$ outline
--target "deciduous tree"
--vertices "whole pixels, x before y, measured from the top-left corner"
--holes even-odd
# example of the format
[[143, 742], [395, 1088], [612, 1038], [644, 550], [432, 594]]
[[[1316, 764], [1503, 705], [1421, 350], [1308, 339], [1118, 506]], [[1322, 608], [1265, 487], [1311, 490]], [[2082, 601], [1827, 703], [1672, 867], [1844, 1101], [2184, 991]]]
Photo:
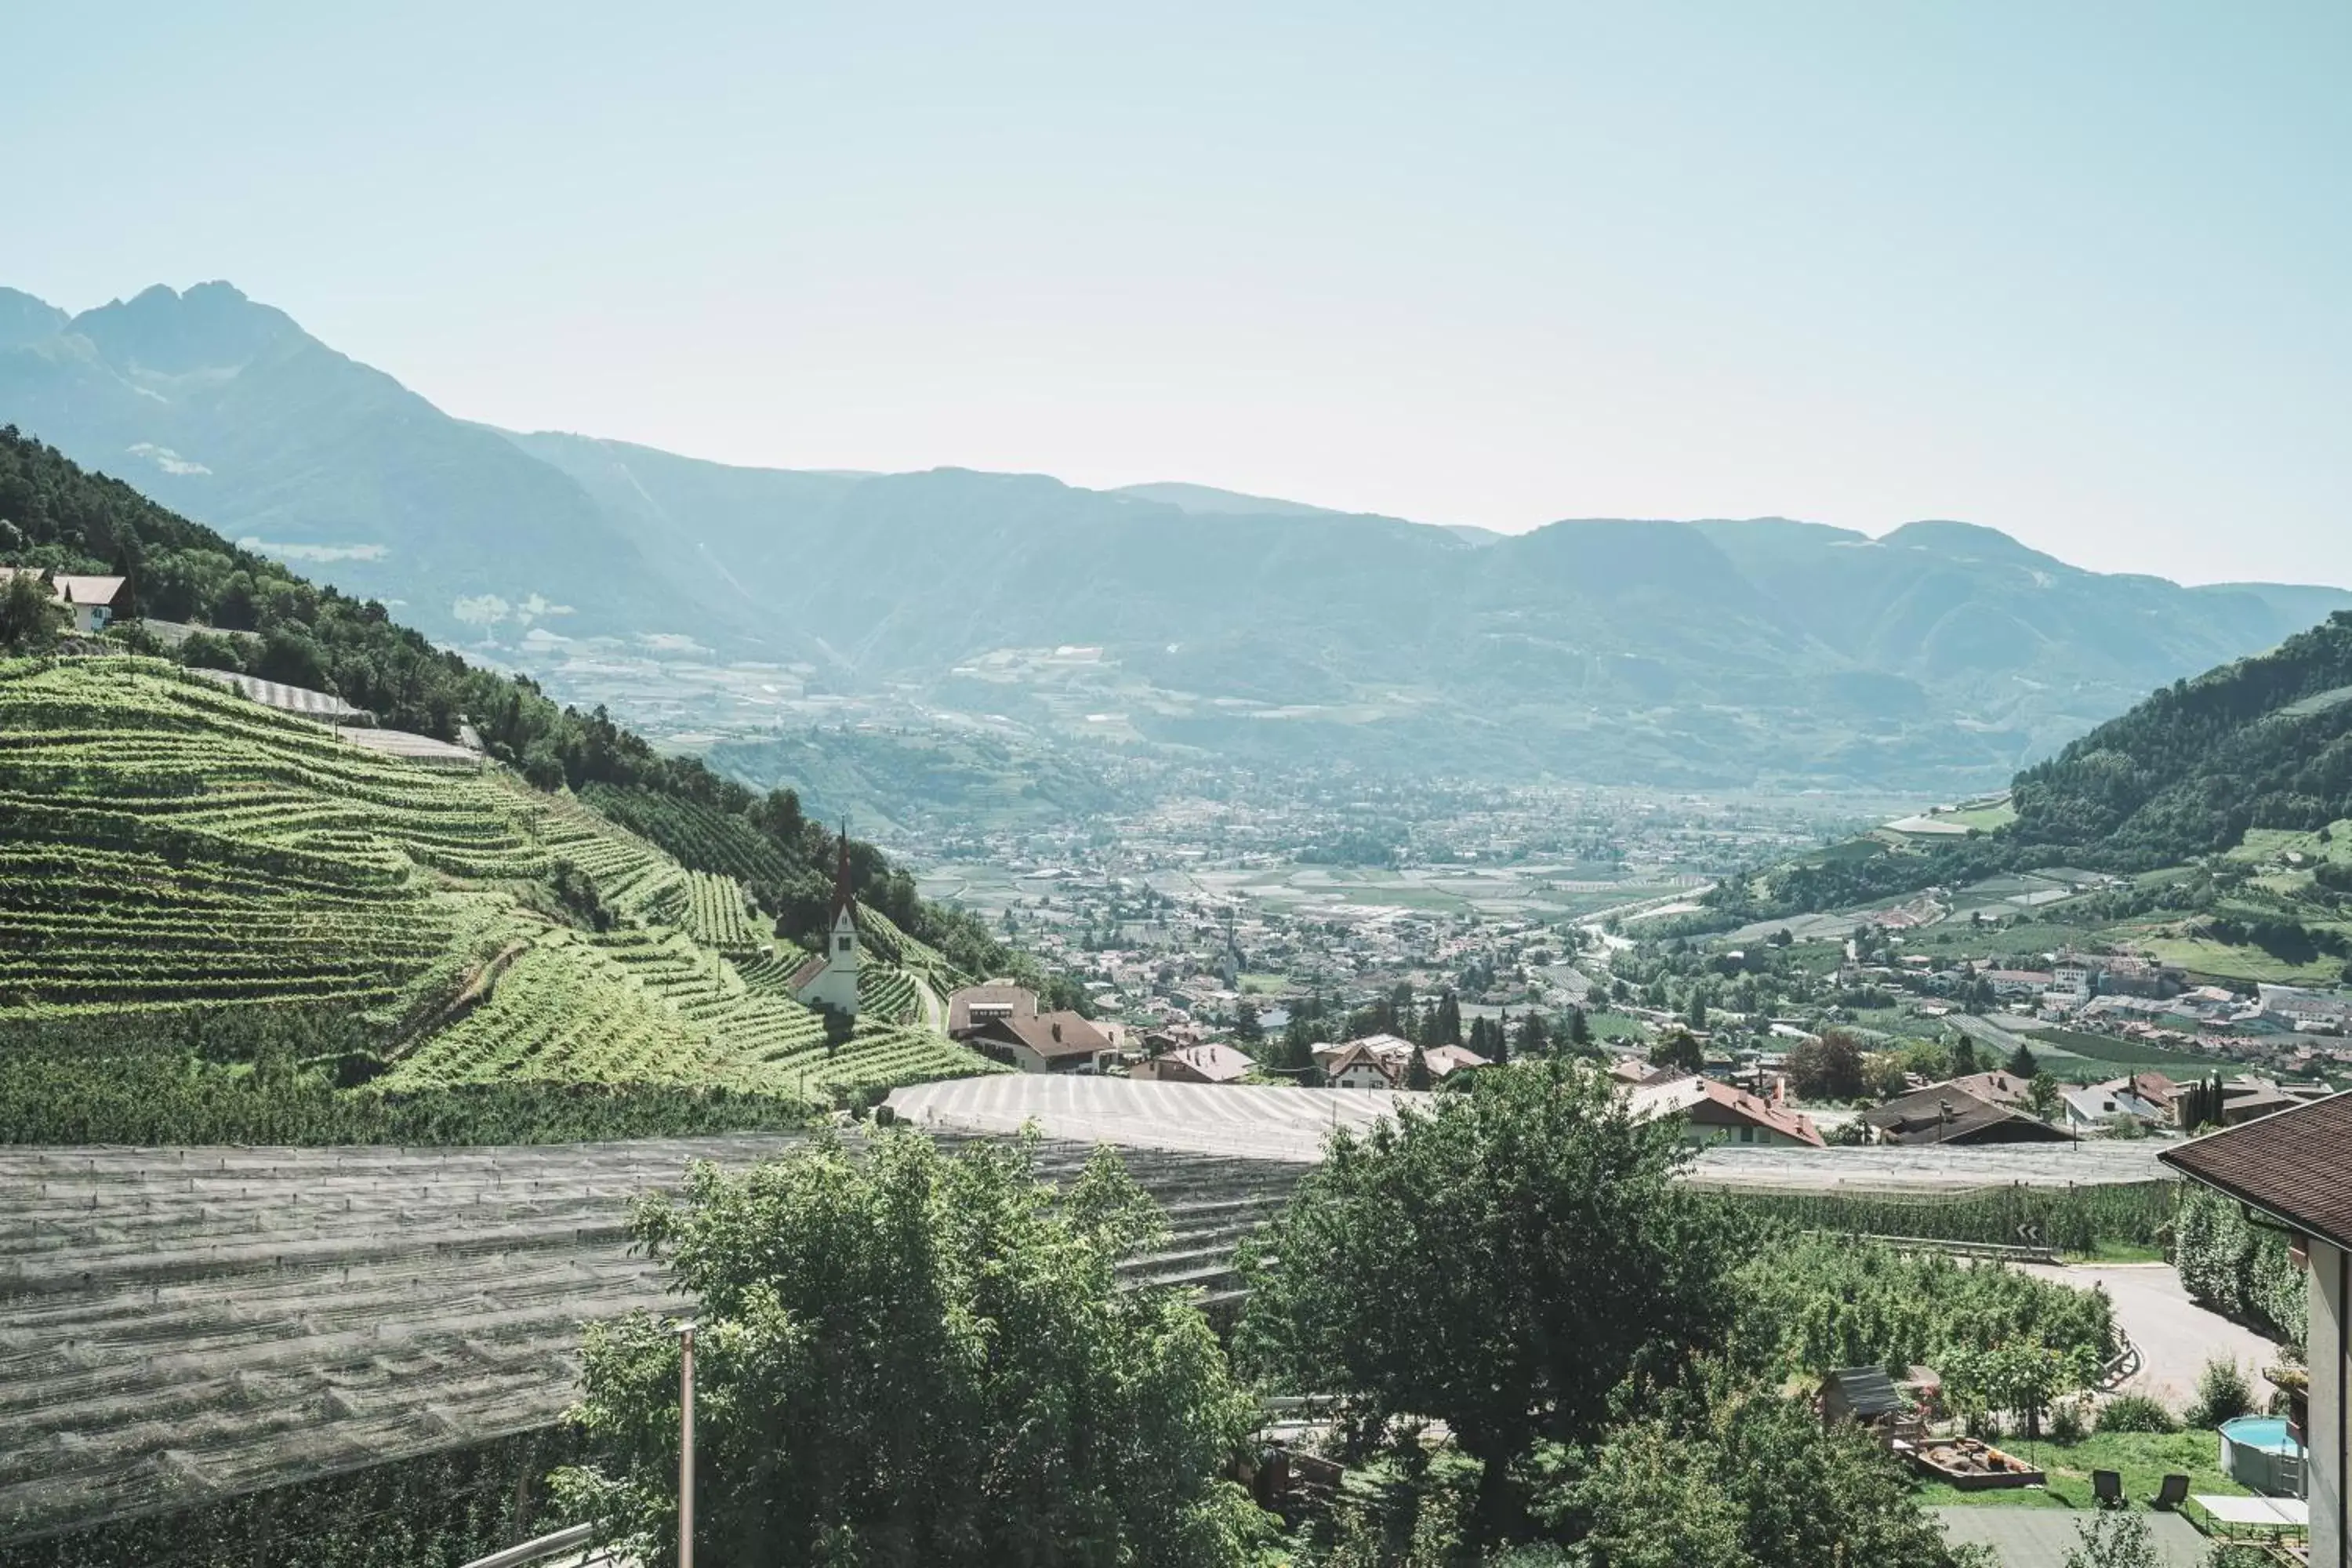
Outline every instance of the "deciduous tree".
[[[1242, 1564], [1264, 1518], [1219, 1474], [1255, 1415], [1200, 1312], [1167, 1289], [1121, 1289], [1117, 1264], [1165, 1232], [1157, 1210], [1107, 1152], [1058, 1200], [1037, 1184], [1025, 1148], [974, 1147], [950, 1157], [911, 1131], [880, 1135], [863, 1160], [828, 1141], [737, 1176], [697, 1165], [681, 1198], [650, 1197], [635, 1212], [635, 1233], [698, 1303], [697, 1542], [704, 1559], [750, 1568], [852, 1563], [884, 1568], [1045, 1563], [1179, 1568]], [[643, 1312], [588, 1331], [579, 1422], [592, 1458], [561, 1480], [568, 1498], [640, 1562], [675, 1557], [678, 1341], [662, 1321]]]
[[1286, 1211], [1244, 1253], [1253, 1292], [1236, 1346], [1246, 1369], [1301, 1387], [1339, 1393], [1350, 1417], [1370, 1430], [1405, 1415], [1442, 1418], [1482, 1470], [1477, 1517], [1489, 1534], [1516, 1514], [1511, 1466], [1538, 1438], [1587, 1443], [1608, 1420], [1612, 1393], [1638, 1366], [1671, 1377], [1690, 1351], [1719, 1342], [1732, 1321], [1733, 1224], [1717, 1200], [1675, 1179], [1687, 1155], [1671, 1121], [1636, 1121], [1601, 1075], [1575, 1062], [1547, 1060], [1479, 1077], [1470, 1091], [1357, 1134], [1340, 1131]]

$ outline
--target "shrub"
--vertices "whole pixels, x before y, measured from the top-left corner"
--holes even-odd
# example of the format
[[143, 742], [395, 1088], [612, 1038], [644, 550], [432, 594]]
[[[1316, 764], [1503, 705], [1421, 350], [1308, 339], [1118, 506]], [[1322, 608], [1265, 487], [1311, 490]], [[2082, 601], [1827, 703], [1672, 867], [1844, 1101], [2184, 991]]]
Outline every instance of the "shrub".
[[2160, 1562], [2146, 1516], [2126, 1512], [2106, 1512], [2077, 1524], [2077, 1544], [2066, 1556], [2063, 1568], [2160, 1568]]
[[2084, 1403], [2077, 1398], [2060, 1402], [2053, 1409], [2050, 1431], [2053, 1441], [2069, 1444], [2081, 1441], [2088, 1433]]
[[2186, 1416], [2189, 1425], [2200, 1427], [2214, 1427], [2252, 1410], [2252, 1394], [2244, 1373], [2232, 1361], [2209, 1360], [2200, 1378], [2198, 1396]]
[[2123, 1394], [2107, 1403], [2098, 1413], [2097, 1429], [2102, 1432], [2136, 1433], [2168, 1433], [2177, 1430], [2179, 1425], [2166, 1405], [2153, 1397], [2140, 1394]]
[[2216, 1545], [2210, 1554], [2205, 1559], [2201, 1568], [2273, 1568], [2278, 1560], [2263, 1548], [2251, 1545], [2224, 1543]]

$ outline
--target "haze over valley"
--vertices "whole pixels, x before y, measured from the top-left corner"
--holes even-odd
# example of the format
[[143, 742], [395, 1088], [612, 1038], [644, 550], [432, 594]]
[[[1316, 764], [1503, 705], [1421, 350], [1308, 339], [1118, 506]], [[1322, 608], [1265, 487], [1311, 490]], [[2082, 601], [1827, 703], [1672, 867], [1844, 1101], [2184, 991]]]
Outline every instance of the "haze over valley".
[[384, 604], [437, 640], [688, 746], [838, 721], [997, 728], [1023, 739], [1087, 741], [1273, 768], [1338, 760], [1381, 772], [1715, 789], [1895, 790], [1952, 797], [1991, 787], [2159, 685], [2261, 648], [2348, 604], [2340, 588], [2272, 584], [2200, 586], [2081, 571], [1978, 523], [1917, 521], [1877, 537], [1789, 520], [1568, 520], [1519, 535], [1352, 514], [1170, 481], [1090, 491], [1044, 476], [950, 470], [880, 475], [733, 468], [586, 436], [501, 431], [457, 419], [225, 283], [157, 289], [74, 316], [18, 292], [0, 291], [0, 409], [28, 433], [320, 579]]

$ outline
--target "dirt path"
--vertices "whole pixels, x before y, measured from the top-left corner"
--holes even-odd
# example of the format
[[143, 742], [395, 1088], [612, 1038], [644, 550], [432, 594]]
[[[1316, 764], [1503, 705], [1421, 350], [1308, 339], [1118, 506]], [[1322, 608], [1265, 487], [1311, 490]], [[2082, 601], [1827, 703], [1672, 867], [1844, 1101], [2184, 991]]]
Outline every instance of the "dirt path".
[[2140, 1348], [2144, 1360], [2141, 1371], [2123, 1385], [2125, 1391], [2152, 1394], [2178, 1411], [2195, 1394], [2198, 1377], [2208, 1360], [2227, 1359], [2236, 1362], [2256, 1390], [2261, 1390], [2260, 1370], [2275, 1360], [2276, 1346], [2256, 1333], [2191, 1301], [2170, 1265], [2156, 1264], [2083, 1266], [2025, 1266], [2027, 1272], [2079, 1288], [2104, 1286], [2114, 1303], [2116, 1320]]

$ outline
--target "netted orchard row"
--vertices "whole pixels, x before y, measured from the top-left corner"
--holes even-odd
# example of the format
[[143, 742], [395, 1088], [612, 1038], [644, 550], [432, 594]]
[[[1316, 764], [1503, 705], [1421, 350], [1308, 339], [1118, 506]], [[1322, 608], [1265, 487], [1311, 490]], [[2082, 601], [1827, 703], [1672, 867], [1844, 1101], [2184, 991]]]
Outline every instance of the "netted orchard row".
[[2158, 1247], [2168, 1239], [2178, 1184], [2162, 1182], [2057, 1187], [2006, 1185], [1948, 1193], [1839, 1191], [1768, 1191], [1746, 1187], [1734, 1190], [1738, 1203], [1798, 1227], [1841, 1233], [2002, 1246], [2048, 1247], [2077, 1254], [2096, 1252], [2104, 1242]]

